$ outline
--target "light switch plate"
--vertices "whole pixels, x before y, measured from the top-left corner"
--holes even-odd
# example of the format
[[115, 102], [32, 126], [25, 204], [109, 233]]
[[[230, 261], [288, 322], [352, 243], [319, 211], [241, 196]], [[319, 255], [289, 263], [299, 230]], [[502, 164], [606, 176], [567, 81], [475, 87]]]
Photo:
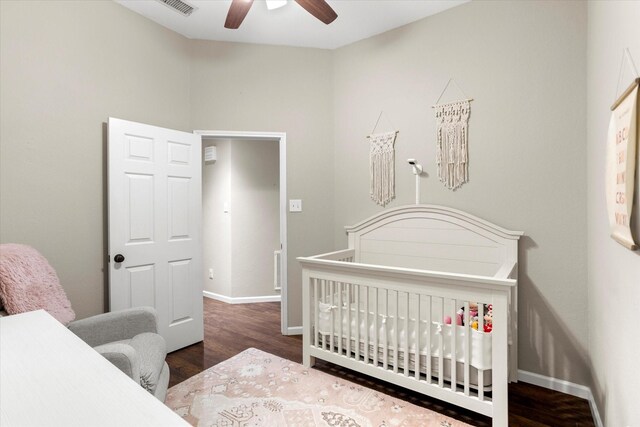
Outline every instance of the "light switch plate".
[[289, 202], [289, 211], [292, 212], [301, 212], [302, 210], [302, 200], [300, 199], [290, 199]]

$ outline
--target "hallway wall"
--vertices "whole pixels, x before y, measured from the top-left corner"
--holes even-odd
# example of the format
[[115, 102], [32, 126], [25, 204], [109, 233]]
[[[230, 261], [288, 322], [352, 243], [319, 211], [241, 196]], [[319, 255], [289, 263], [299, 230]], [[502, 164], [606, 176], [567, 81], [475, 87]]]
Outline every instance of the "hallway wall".
[[211, 129], [241, 131], [286, 132], [287, 158], [287, 199], [303, 199], [303, 212], [287, 213], [288, 241], [288, 322], [290, 327], [302, 326], [302, 272], [296, 257], [329, 252], [335, 247], [331, 231], [334, 225], [333, 184], [333, 96], [332, 51], [317, 49], [192, 40], [191, 45], [190, 83], [199, 90], [191, 92], [191, 125], [193, 129]]
[[[256, 140], [205, 140], [204, 145], [216, 144], [218, 153], [218, 161], [204, 164], [203, 171], [203, 219], [204, 239], [203, 281], [205, 291], [231, 298], [278, 296], [280, 292], [273, 289], [273, 252], [280, 247], [279, 141]], [[209, 269], [213, 269], [213, 279], [209, 279]]]

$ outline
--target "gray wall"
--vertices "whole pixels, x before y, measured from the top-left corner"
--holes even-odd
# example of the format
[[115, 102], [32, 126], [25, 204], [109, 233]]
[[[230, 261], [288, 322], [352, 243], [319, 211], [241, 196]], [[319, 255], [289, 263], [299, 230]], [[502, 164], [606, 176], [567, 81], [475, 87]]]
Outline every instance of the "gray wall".
[[[623, 48], [629, 47], [637, 67], [640, 67], [640, 2], [589, 2], [588, 58], [587, 183], [588, 187], [587, 222], [588, 240], [589, 352], [591, 359], [593, 378], [592, 389], [603, 420], [607, 426], [634, 426], [640, 424], [640, 407], [637, 396], [640, 385], [640, 375], [637, 367], [640, 344], [636, 302], [640, 300], [640, 253], [629, 251], [609, 237], [609, 232], [605, 196], [605, 166], [607, 133], [611, 106], [615, 99]], [[635, 219], [636, 227], [640, 228], [640, 209], [637, 190], [640, 186], [640, 173], [636, 172]], [[634, 77], [630, 68], [625, 66], [620, 92], [626, 88]], [[640, 166], [640, 156], [636, 162]]]
[[[279, 157], [279, 141], [217, 140], [218, 160], [214, 163], [205, 163], [203, 171], [203, 250], [204, 290], [228, 297], [254, 297], [280, 295], [274, 290], [273, 277], [273, 252], [280, 248]], [[213, 279], [209, 279], [208, 269], [213, 268]], [[228, 212], [224, 212], [225, 201], [230, 208]], [[204, 146], [213, 144], [205, 140]]]
[[103, 199], [104, 189], [103, 123], [110, 116], [188, 131], [198, 129], [273, 131], [287, 132], [288, 197], [304, 199], [304, 212], [288, 216], [289, 325], [301, 325], [301, 271], [295, 257], [332, 250], [333, 204], [333, 178], [331, 52], [325, 50], [192, 41], [174, 33], [110, 1], [74, 2], [1, 1], [0, 6], [0, 111], [0, 242], [24, 242], [39, 248], [55, 267], [79, 318], [103, 312], [105, 291], [103, 267], [105, 203]]
[[[381, 110], [385, 111], [378, 130], [391, 130], [392, 125], [400, 131], [396, 144], [396, 199], [390, 207], [414, 203], [415, 183], [406, 159], [413, 156], [422, 162], [429, 177], [422, 178], [422, 202], [456, 207], [511, 229], [525, 231], [520, 248], [519, 324], [519, 368], [585, 385], [588, 381], [587, 352], [587, 322], [585, 208], [586, 201], [585, 168], [586, 3], [580, 2], [481, 1], [468, 3], [431, 17], [335, 51], [334, 64], [335, 156], [335, 246], [347, 247], [343, 228], [383, 209], [368, 199], [368, 144], [365, 136], [370, 133]], [[450, 77], [454, 77], [465, 93], [473, 99], [470, 122], [470, 182], [453, 193], [438, 182], [435, 166], [435, 124], [432, 107]], [[452, 100], [462, 96], [454, 85], [442, 99]]]
[[112, 2], [0, 1], [0, 241], [31, 244], [43, 253], [54, 266], [79, 318], [104, 312], [104, 223], [105, 215], [103, 167], [105, 160], [103, 142], [103, 124], [110, 116], [183, 130], [190, 130], [189, 40], [182, 37]]
[[[203, 183], [202, 187], [203, 197], [203, 218], [202, 222], [203, 228], [203, 274], [202, 281], [204, 290], [221, 295], [231, 296], [231, 215], [223, 210], [225, 203], [230, 203], [231, 195], [231, 178], [230, 174], [231, 160], [231, 142], [227, 140], [217, 140], [213, 142], [205, 140], [202, 146], [215, 145], [217, 150], [217, 161], [213, 163], [206, 162], [203, 167]], [[209, 267], [214, 270], [213, 279], [209, 279]]]
[[[400, 132], [397, 144], [397, 205], [413, 202], [413, 178], [403, 159], [414, 156], [423, 162], [429, 176], [423, 180], [422, 201], [462, 208], [501, 225], [526, 232], [521, 251], [520, 328], [520, 368], [587, 385], [592, 370], [598, 403], [609, 425], [630, 423], [638, 415], [630, 400], [639, 384], [628, 378], [639, 343], [624, 338], [635, 334], [632, 303], [638, 296], [639, 258], [608, 239], [604, 207], [602, 145], [622, 47], [630, 45], [638, 63], [637, 3], [589, 2], [589, 122], [585, 120], [587, 9], [585, 2], [473, 2], [399, 29], [334, 51], [187, 40], [111, 2], [1, 2], [0, 12], [0, 242], [21, 241], [38, 247], [56, 268], [80, 318], [103, 311], [104, 193], [103, 121], [112, 116], [183, 130], [204, 129], [287, 131], [288, 198], [303, 198], [305, 212], [288, 215], [289, 246], [290, 326], [300, 325], [300, 270], [295, 258], [345, 246], [342, 228], [382, 209], [369, 202], [366, 138], [382, 109]], [[455, 77], [466, 93], [474, 98], [470, 129], [471, 181], [453, 194], [435, 180], [432, 105], [449, 77]], [[383, 118], [381, 130], [391, 127]], [[589, 304], [587, 312], [587, 260]]]
[[332, 251], [334, 244], [331, 232], [333, 225], [333, 155], [332, 52], [327, 50], [253, 45], [236, 43], [192, 41], [191, 84], [193, 88], [191, 99], [191, 127], [195, 129], [287, 132], [287, 198], [303, 200], [303, 212], [287, 214], [288, 238], [288, 271], [289, 325], [293, 327], [302, 325], [301, 304], [301, 269], [295, 257]]
[[231, 297], [255, 297], [280, 295], [274, 288], [273, 278], [274, 268], [273, 257], [274, 251], [280, 249], [280, 242], [279, 141], [260, 141], [239, 140], [231, 142], [231, 193], [232, 243], [231, 252], [232, 276]]

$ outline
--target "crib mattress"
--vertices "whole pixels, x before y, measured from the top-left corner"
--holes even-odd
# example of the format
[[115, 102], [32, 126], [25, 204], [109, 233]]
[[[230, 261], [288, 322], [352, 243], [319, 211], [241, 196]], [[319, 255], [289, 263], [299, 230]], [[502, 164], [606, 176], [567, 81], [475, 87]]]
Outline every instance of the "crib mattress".
[[[407, 346], [410, 354], [418, 353], [423, 357], [429, 355], [437, 359], [443, 352], [443, 359], [452, 359], [452, 335], [455, 334], [455, 357], [457, 362], [464, 363], [467, 345], [471, 356], [469, 360], [470, 365], [479, 370], [486, 370], [491, 369], [492, 342], [490, 333], [485, 333], [463, 326], [453, 325], [425, 319], [416, 320], [409, 312], [409, 318], [405, 322], [406, 314], [401, 310], [396, 310], [392, 307], [386, 307], [384, 311], [379, 310], [377, 315], [370, 311], [365, 317], [365, 310], [361, 306], [358, 310], [359, 325], [356, 326], [356, 303], [350, 304], [349, 310], [344, 305], [341, 310], [329, 303], [318, 302], [318, 332], [323, 336], [334, 334], [344, 339], [357, 337], [364, 343], [365, 336], [371, 345], [377, 344], [381, 348], [391, 350], [397, 346], [400, 352]], [[466, 335], [471, 332], [468, 346]], [[419, 341], [415, 338], [419, 335]]]

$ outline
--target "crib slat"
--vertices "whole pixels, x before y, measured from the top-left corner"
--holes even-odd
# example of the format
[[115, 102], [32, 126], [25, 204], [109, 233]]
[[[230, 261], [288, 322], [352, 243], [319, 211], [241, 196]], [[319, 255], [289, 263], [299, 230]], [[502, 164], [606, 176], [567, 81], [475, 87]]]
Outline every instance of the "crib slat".
[[343, 308], [343, 290], [341, 282], [336, 282], [338, 303], [338, 336], [337, 338], [338, 354], [342, 355], [343, 322], [344, 317]]
[[[320, 292], [320, 298], [323, 303], [328, 303], [328, 298], [326, 290], [326, 281], [321, 279], [319, 280]], [[324, 350], [326, 345], [327, 337], [328, 337], [326, 333], [321, 336], [321, 342], [320, 344], [322, 349]], [[328, 313], [329, 319], [329, 323], [330, 321], [330, 310]], [[330, 322], [326, 327], [330, 328]]]
[[[444, 388], [444, 360], [443, 356], [444, 350], [444, 334], [445, 328], [443, 324], [441, 334], [440, 332], [438, 341], [439, 349], [439, 357], [438, 361], [439, 361], [438, 365], [439, 373], [438, 383], [440, 388]], [[444, 310], [444, 298], [439, 298], [440, 302], [440, 313], [443, 317], [445, 311]], [[440, 319], [440, 323], [444, 323], [444, 319]]]
[[346, 301], [347, 321], [347, 332], [346, 349], [346, 353], [347, 357], [351, 357], [351, 338], [353, 337], [352, 333], [351, 322], [351, 283], [345, 283], [346, 288], [345, 293], [346, 291], [346, 295], [347, 303]]
[[365, 363], [369, 364], [369, 328], [371, 327], [370, 322], [369, 312], [370, 308], [369, 303], [369, 293], [370, 291], [368, 286], [364, 286], [365, 290], [365, 327], [364, 331], [365, 335], [364, 340], [364, 359]]
[[375, 298], [374, 305], [374, 327], [375, 325], [374, 334], [374, 346], [373, 348], [374, 366], [378, 367], [379, 359], [378, 355], [379, 343], [379, 334], [380, 336], [379, 330], [380, 330], [378, 317], [379, 313], [379, 289], [374, 287], [374, 294]]
[[334, 282], [330, 280], [329, 284], [329, 288], [328, 288], [331, 307], [330, 312], [330, 332], [329, 343], [330, 345], [329, 350], [334, 353], [334, 344], [335, 322], [335, 311], [334, 307], [335, 303], [334, 299]]
[[[482, 302], [478, 302], [478, 331], [484, 332], [484, 305]], [[484, 387], [480, 387], [480, 381], [484, 381], [483, 375], [481, 380], [480, 377], [483, 373], [483, 371], [478, 370], [478, 380], [479, 384], [478, 393], [480, 400], [484, 400]], [[480, 341], [484, 344], [484, 339]]]
[[360, 293], [361, 289], [360, 285], [352, 284], [355, 290], [355, 312], [356, 318], [355, 322], [356, 330], [356, 338], [354, 343], [355, 347], [355, 357], [358, 362], [360, 359], [360, 321], [361, 323], [360, 314]]
[[405, 314], [404, 329], [405, 333], [404, 354], [404, 375], [409, 377], [409, 358], [410, 360], [409, 351], [409, 341], [410, 337], [409, 324], [409, 295], [408, 291], [405, 295], [405, 300], [404, 304], [405, 310]]
[[426, 312], [425, 317], [426, 321], [426, 349], [425, 353], [426, 363], [426, 379], [427, 383], [432, 384], [432, 371], [431, 348], [431, 341], [432, 319], [432, 297], [429, 295], [426, 302]]
[[[320, 293], [321, 291], [320, 297], [323, 303], [327, 303], [328, 302], [327, 298], [326, 289], [326, 280], [319, 280], [320, 288]], [[327, 335], [323, 334], [321, 338], [321, 346], [323, 350], [326, 348]], [[331, 321], [331, 315], [329, 310], [329, 321]], [[330, 325], [329, 323], [329, 327], [330, 329]]]
[[420, 328], [421, 322], [421, 295], [417, 293], [416, 304], [416, 314], [415, 323], [416, 321], [415, 329], [416, 335], [414, 346], [415, 351], [414, 360], [414, 374], [416, 380], [420, 380], [420, 362], [421, 348], [420, 344], [421, 338], [421, 332]]
[[394, 341], [393, 364], [393, 372], [398, 374], [398, 369], [400, 361], [399, 360], [399, 331], [400, 317], [399, 296], [399, 292], [395, 290], [395, 311], [394, 328], [395, 334]]
[[464, 307], [464, 331], [465, 335], [464, 356], [464, 395], [469, 396], [470, 389], [469, 386], [470, 381], [469, 368], [470, 353], [471, 349], [470, 348], [472, 329], [470, 326], [470, 311], [469, 302], [465, 300]]
[[477, 369], [478, 377], [478, 399], [482, 401], [484, 400], [484, 370]]
[[457, 335], [457, 300], [453, 299], [451, 301], [452, 305], [452, 309], [451, 333], [450, 337], [451, 343], [451, 356], [450, 360], [451, 366], [450, 370], [451, 374], [451, 390], [455, 392], [457, 389]]
[[388, 289], [384, 289], [384, 301], [385, 307], [384, 312], [383, 335], [383, 368], [388, 370], [388, 331], [389, 323], [388, 325], [389, 320]]
[[319, 346], [319, 311], [318, 288], [318, 279], [312, 277], [313, 289], [313, 304], [312, 306], [314, 310], [314, 315], [315, 319], [313, 328], [315, 337], [314, 340], [314, 345], [317, 349]]

